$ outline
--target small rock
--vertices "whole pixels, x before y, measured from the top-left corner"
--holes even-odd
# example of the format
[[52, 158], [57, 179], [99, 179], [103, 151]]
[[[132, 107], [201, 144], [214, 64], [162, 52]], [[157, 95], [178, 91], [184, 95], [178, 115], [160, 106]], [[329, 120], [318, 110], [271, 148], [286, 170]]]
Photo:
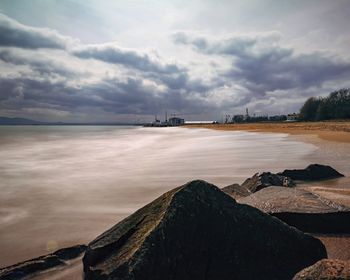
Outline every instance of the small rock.
[[294, 276], [293, 280], [350, 280], [350, 261], [339, 260], [333, 259], [324, 259], [319, 261], [313, 265], [304, 269], [298, 273]]
[[251, 178], [246, 179], [241, 185], [237, 184], [233, 184], [226, 187], [222, 188], [222, 192], [223, 191], [231, 196], [236, 199], [249, 196], [249, 195], [267, 187], [272, 186], [294, 187], [295, 185], [294, 181], [288, 177], [271, 173], [272, 172], [264, 172], [262, 173], [258, 173], [254, 174]]
[[340, 173], [331, 167], [326, 165], [314, 164], [310, 165], [304, 169], [285, 170], [282, 172], [277, 174], [279, 175], [286, 176], [294, 180], [303, 181], [313, 181], [329, 179], [334, 178], [343, 177], [344, 175]]
[[274, 174], [270, 172], [264, 172], [259, 174], [259, 173], [255, 174], [252, 178], [247, 179], [242, 185], [244, 187], [248, 188], [252, 192], [256, 192], [264, 188], [271, 186], [276, 186], [293, 187], [296, 185], [295, 184], [291, 178], [277, 174]]

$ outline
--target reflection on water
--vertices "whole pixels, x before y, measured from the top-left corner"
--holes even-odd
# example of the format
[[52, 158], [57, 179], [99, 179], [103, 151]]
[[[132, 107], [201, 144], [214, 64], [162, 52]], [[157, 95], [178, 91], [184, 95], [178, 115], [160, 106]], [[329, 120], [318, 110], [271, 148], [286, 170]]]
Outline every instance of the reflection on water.
[[285, 168], [300, 168], [309, 164], [308, 158], [317, 152], [316, 146], [288, 139], [285, 134], [268, 134], [241, 132], [229, 132], [198, 129], [84, 126], [23, 126], [7, 127], [0, 127], [0, 249], [2, 253], [0, 257], [0, 266], [8, 265], [15, 262], [44, 253], [49, 243], [60, 247], [82, 242], [86, 243], [119, 220], [167, 190], [193, 179], [205, 179], [221, 187], [235, 182], [239, 183], [257, 171], [279, 171]]

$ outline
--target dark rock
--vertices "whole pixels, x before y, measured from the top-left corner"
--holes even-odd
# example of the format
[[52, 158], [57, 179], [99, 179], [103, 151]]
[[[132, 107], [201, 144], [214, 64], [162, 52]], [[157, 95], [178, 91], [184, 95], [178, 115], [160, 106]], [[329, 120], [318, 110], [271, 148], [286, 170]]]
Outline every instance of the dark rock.
[[272, 172], [264, 172], [262, 173], [258, 173], [254, 174], [251, 178], [246, 179], [241, 185], [237, 184], [233, 184], [226, 187], [222, 188], [222, 192], [223, 191], [231, 196], [235, 199], [248, 196], [264, 188], [271, 186], [275, 186], [294, 187], [295, 183], [288, 177], [271, 173]]
[[82, 254], [86, 250], [86, 245], [77, 245], [75, 246], [61, 249], [54, 252], [54, 253], [42, 256], [7, 267], [0, 269], [0, 280], [14, 280], [28, 278], [49, 269], [50, 269], [67, 264], [64, 261], [70, 260], [76, 258]]
[[324, 259], [319, 261], [315, 264], [302, 270], [294, 276], [293, 280], [321, 280], [319, 279], [326, 280], [350, 280], [350, 261], [339, 260], [333, 259]]
[[298, 170], [285, 170], [282, 172], [276, 174], [269, 172], [258, 173], [254, 174], [251, 178], [246, 179], [241, 185], [237, 184], [233, 184], [223, 188], [221, 190], [228, 194], [234, 198], [239, 198], [246, 197], [265, 188], [272, 186], [295, 187], [296, 183], [292, 180], [307, 181], [335, 178], [344, 176], [331, 167], [323, 165], [315, 164], [311, 164], [307, 168]]
[[208, 280], [245, 279], [291, 279], [297, 271], [312, 264], [318, 260], [326, 257], [326, 250], [320, 241], [289, 226], [275, 218], [247, 205], [238, 204], [232, 198], [221, 191], [215, 186], [204, 181], [194, 181], [166, 193], [122, 221], [98, 237], [90, 243], [83, 259], [85, 279], [108, 279], [129, 280], [144, 279], [161, 280], [168, 279], [177, 280], [204, 279]]
[[303, 231], [313, 233], [350, 233], [350, 209], [344, 206], [326, 199], [309, 191], [298, 188], [286, 188], [274, 187], [272, 186], [259, 191], [247, 197], [238, 199], [239, 203], [247, 204], [257, 208], [264, 212], [272, 215], [280, 219], [286, 223]]
[[70, 260], [78, 257], [86, 250], [87, 246], [85, 245], [76, 245], [76, 246], [60, 249], [54, 252], [53, 255], [57, 256], [59, 259], [64, 260]]
[[232, 197], [236, 199], [239, 198], [249, 196], [251, 193], [247, 188], [242, 186], [238, 184], [234, 184], [227, 186], [221, 189], [224, 192]]
[[262, 173], [256, 173], [253, 177], [249, 178], [244, 182], [243, 181], [242, 187], [246, 188], [252, 193], [256, 192], [264, 188], [271, 186], [275, 186], [294, 187], [295, 183], [288, 177], [276, 174], [274, 174], [270, 172], [264, 172]]
[[294, 180], [305, 181], [313, 181], [329, 179], [334, 178], [343, 177], [344, 175], [340, 173], [331, 167], [326, 165], [314, 164], [310, 165], [304, 169], [285, 170], [282, 172], [277, 174], [289, 177]]

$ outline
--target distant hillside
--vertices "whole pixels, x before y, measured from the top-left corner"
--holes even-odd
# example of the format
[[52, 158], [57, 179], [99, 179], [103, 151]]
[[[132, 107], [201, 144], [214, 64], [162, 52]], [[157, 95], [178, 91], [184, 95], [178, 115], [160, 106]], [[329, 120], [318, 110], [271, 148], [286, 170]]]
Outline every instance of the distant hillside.
[[118, 122], [43, 122], [30, 119], [22, 118], [16, 118], [0, 117], [0, 125], [63, 125], [67, 126], [71, 125], [82, 126], [86, 125], [103, 126], [135, 126], [133, 125], [139, 126], [143, 124], [126, 123]]
[[34, 120], [22, 118], [16, 118], [0, 117], [0, 125], [33, 125], [44, 124], [46, 123], [42, 122]]

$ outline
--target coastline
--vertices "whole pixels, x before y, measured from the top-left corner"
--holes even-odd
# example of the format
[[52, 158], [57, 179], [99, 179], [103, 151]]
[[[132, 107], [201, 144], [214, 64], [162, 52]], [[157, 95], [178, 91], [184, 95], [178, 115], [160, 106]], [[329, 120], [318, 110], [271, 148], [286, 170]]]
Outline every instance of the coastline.
[[335, 142], [346, 143], [350, 143], [350, 121], [327, 121], [325, 122], [279, 122], [273, 123], [269, 122], [265, 123], [251, 123], [229, 124], [188, 124], [183, 127], [188, 128], [204, 128], [217, 130], [232, 131], [240, 131], [261, 132], [282, 133], [286, 133], [292, 135], [299, 135], [304, 136], [308, 135], [315, 136], [323, 140]]
[[0, 232], [0, 246], [4, 253], [0, 258], [0, 267], [9, 265], [51, 252], [56, 249], [89, 242], [99, 234], [156, 197], [174, 187], [196, 179], [202, 179], [221, 187], [234, 183], [240, 183], [255, 172], [266, 169], [277, 171], [283, 168], [305, 166], [310, 162], [303, 155], [313, 153], [316, 147], [295, 141], [288, 141], [284, 135], [271, 135], [244, 132], [236, 133], [222, 131], [204, 130], [197, 131], [178, 127], [161, 128], [123, 127], [60, 127], [28, 126], [23, 129], [19, 127], [0, 127], [2, 131], [0, 139], [1, 173], [2, 180], [0, 186], [2, 192], [0, 208], [2, 226]]
[[[262, 133], [258, 138], [252, 133], [255, 138], [254, 142], [261, 144], [261, 135], [265, 138], [264, 133], [284, 133], [289, 135], [283, 138], [282, 142], [308, 142], [318, 147], [318, 149], [310, 154], [305, 154], [305, 157], [309, 163], [318, 162], [334, 166], [349, 177], [350, 173], [350, 162], [346, 153], [350, 146], [350, 142], [340, 137], [340, 135], [350, 135], [346, 130], [347, 126], [346, 123], [342, 126], [338, 126], [333, 129], [329, 127], [320, 125], [309, 127], [305, 127], [305, 123], [279, 123], [279, 126], [272, 129], [271, 126], [276, 124], [263, 124], [233, 125], [199, 125], [183, 126], [186, 128], [196, 128], [200, 130], [207, 138], [209, 130], [201, 130], [201, 128], [220, 130], [225, 134], [224, 131], [246, 131]], [[319, 181], [312, 184], [303, 184], [297, 187], [306, 188], [322, 196], [336, 201], [342, 204], [350, 205], [350, 181], [348, 177], [324, 181]], [[332, 234], [311, 234], [315, 237], [320, 239], [327, 248], [329, 258], [335, 258], [349, 260], [350, 236], [347, 234], [342, 235]], [[51, 275], [52, 271], [40, 276], [34, 279], [64, 279], [68, 275], [74, 279], [80, 279], [81, 275], [82, 267], [81, 263], [76, 262], [69, 266], [59, 270]], [[92, 220], [95, 227], [100, 227], [102, 232], [108, 222], [112, 225], [117, 222], [115, 213], [89, 213], [89, 224]], [[77, 240], [72, 239], [67, 243], [59, 243], [59, 248], [82, 243], [86, 243], [86, 240]], [[327, 133], [327, 135], [334, 136], [333, 140], [329, 140], [319, 136], [320, 133]], [[290, 148], [289, 152], [295, 152], [294, 147], [282, 146], [286, 149]], [[207, 150], [207, 155], [214, 155], [216, 151], [208, 152]], [[39, 255], [36, 253], [32, 252], [33, 258]], [[270, 145], [276, 145], [277, 141], [274, 140]], [[298, 124], [299, 130], [292, 130]], [[168, 145], [168, 137], [164, 143]], [[191, 134], [197, 134], [194, 129]], [[65, 229], [64, 223], [60, 228]], [[124, 217], [117, 217], [121, 220]], [[163, 132], [163, 128], [158, 131]], [[231, 149], [226, 147], [226, 151]], [[174, 138], [173, 133], [170, 137]], [[177, 142], [181, 139], [176, 138]], [[232, 183], [236, 182], [232, 179]], [[273, 136], [270, 134], [269, 138]], [[62, 234], [62, 232], [55, 232]], [[304, 125], [303, 128], [300, 124]]]
[[[21, 192], [23, 196], [11, 196], [3, 206], [11, 213], [25, 208], [27, 216], [9, 221], [3, 228], [2, 239], [7, 241], [3, 248], [6, 253], [2, 266], [11, 264], [44, 254], [47, 250], [46, 241], [56, 241], [58, 248], [66, 247], [87, 242], [161, 193], [177, 185], [195, 178], [216, 177], [216, 185], [223, 187], [229, 183], [240, 183], [246, 178], [260, 171], [281, 171], [285, 168], [304, 167], [311, 163], [320, 163], [333, 166], [346, 176], [350, 176], [349, 159], [350, 142], [325, 141], [317, 136], [315, 128], [307, 135], [274, 130], [270, 132], [264, 123], [259, 130], [250, 128], [245, 130], [260, 133], [235, 133], [231, 136], [229, 130], [243, 130], [242, 126], [226, 125], [216, 132], [207, 130], [198, 129], [199, 133], [194, 130], [181, 130], [181, 128], [158, 128], [141, 129], [142, 133], [132, 130], [132, 134], [114, 134], [108, 129], [102, 139], [95, 137], [95, 129], [88, 138], [86, 128], [72, 138], [71, 132], [62, 138], [50, 130], [35, 138], [35, 142], [24, 145], [25, 138], [14, 146], [8, 146], [3, 151], [9, 160], [26, 151], [24, 160], [31, 160], [26, 164], [46, 169], [49, 162], [52, 167], [50, 182], [43, 177], [38, 181], [31, 183], [36, 188], [32, 189], [25, 188]], [[305, 186], [322, 195], [344, 203], [343, 188], [347, 188], [346, 197], [350, 190], [350, 180], [346, 177], [329, 181], [324, 181]], [[336, 254], [343, 248], [349, 248], [350, 242], [349, 236], [321, 236], [330, 250], [330, 256], [341, 257]], [[135, 147], [123, 155], [127, 159], [139, 158], [138, 165], [131, 161], [130, 170], [143, 172], [136, 173], [131, 182], [120, 153], [110, 155], [111, 151], [117, 152], [120, 147], [128, 148], [133, 139], [142, 139], [146, 147], [137, 142]], [[197, 170], [189, 169], [188, 173], [183, 174], [184, 162], [193, 160], [189, 166], [193, 166], [199, 160], [204, 161], [206, 157], [211, 159], [209, 168]], [[78, 170], [71, 169], [76, 158], [81, 163], [81, 157], [86, 157], [84, 170], [90, 171], [83, 176], [90, 176], [88, 181], [81, 176], [81, 164]], [[39, 156], [38, 149], [49, 148], [46, 152], [47, 157], [56, 151], [55, 158], [49, 157], [44, 164], [40, 157], [28, 157], [29, 151]], [[64, 174], [75, 172], [77, 177], [57, 180], [57, 169]], [[298, 142], [308, 142], [319, 148], [304, 149]], [[70, 154], [60, 153], [55, 150], [69, 144]], [[151, 153], [159, 152], [156, 157], [143, 153], [154, 147], [155, 142], [158, 148]], [[96, 166], [96, 161], [104, 168], [94, 175], [90, 170]], [[171, 177], [167, 176], [160, 177], [166, 170], [177, 171], [176, 176]], [[207, 125], [191, 125], [183, 128], [213, 128]], [[73, 162], [68, 170], [61, 162]], [[62, 233], [68, 226], [72, 231], [68, 234]], [[169, 163], [175, 161], [171, 158], [178, 159], [169, 170]], [[124, 189], [114, 188], [115, 185], [129, 187]], [[249, 144], [249, 148], [243, 149], [242, 143]], [[235, 178], [235, 173], [242, 175], [242, 179]], [[125, 167], [114, 177], [119, 167]], [[22, 175], [26, 172], [30, 175], [31, 170], [24, 169]], [[342, 258], [349, 259], [349, 255], [343, 253]], [[286, 132], [291, 136], [278, 136]], [[228, 151], [237, 152], [230, 157]], [[302, 151], [302, 158], [295, 156]], [[158, 159], [162, 159], [163, 165], [159, 165]], [[95, 192], [95, 186], [99, 186], [99, 192]], [[40, 237], [33, 242], [32, 236]], [[36, 201], [44, 202], [38, 207]], [[106, 146], [115, 148], [107, 151]], [[146, 163], [151, 170], [145, 170]], [[265, 161], [273, 157], [275, 161]], [[18, 187], [24, 183], [19, 180]], [[25, 236], [20, 235], [27, 229]], [[266, 135], [276, 131], [275, 135]], [[102, 175], [105, 181], [99, 181]], [[210, 178], [203, 178], [213, 183]], [[240, 146], [235, 146], [236, 141]], [[247, 173], [248, 166], [251, 170]], [[89, 205], [87, 210], [84, 205]], [[79, 231], [84, 227], [84, 232]]]

